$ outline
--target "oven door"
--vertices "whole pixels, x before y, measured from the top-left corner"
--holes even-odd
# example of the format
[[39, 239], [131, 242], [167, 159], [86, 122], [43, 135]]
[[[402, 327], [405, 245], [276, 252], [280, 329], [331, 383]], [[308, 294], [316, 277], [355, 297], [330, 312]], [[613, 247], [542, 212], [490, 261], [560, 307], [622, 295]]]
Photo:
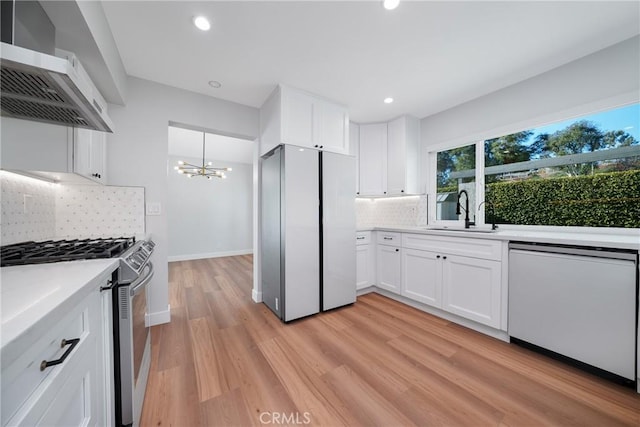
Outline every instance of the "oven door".
[[145, 268], [145, 273], [129, 285], [122, 285], [118, 288], [119, 324], [119, 351], [115, 359], [120, 362], [116, 372], [116, 393], [116, 397], [118, 424], [122, 426], [137, 425], [140, 418], [150, 363], [150, 328], [146, 325], [145, 316], [147, 309], [147, 286], [153, 276], [153, 266], [150, 261]]

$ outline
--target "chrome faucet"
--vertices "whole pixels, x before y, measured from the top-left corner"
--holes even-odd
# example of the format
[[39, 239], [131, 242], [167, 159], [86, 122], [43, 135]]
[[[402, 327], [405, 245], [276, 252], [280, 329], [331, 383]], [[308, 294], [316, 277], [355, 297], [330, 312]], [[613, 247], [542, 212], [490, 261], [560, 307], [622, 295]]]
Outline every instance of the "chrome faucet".
[[465, 227], [466, 229], [470, 228], [471, 225], [475, 225], [475, 222], [470, 221], [469, 216], [469, 196], [466, 190], [461, 190], [458, 194], [457, 202], [456, 213], [457, 216], [461, 215], [461, 213], [460, 209], [462, 208], [460, 203], [460, 199], [463, 193], [466, 197], [465, 198], [465, 208], [464, 206], [465, 214]]
[[[478, 205], [478, 212], [480, 212], [480, 210], [483, 204], [486, 204], [486, 206], [490, 207], [489, 213], [491, 214], [491, 229], [495, 231], [498, 227], [495, 222], [495, 216], [494, 207], [493, 203], [485, 200]], [[485, 217], [485, 225], [486, 223], [486, 215]]]

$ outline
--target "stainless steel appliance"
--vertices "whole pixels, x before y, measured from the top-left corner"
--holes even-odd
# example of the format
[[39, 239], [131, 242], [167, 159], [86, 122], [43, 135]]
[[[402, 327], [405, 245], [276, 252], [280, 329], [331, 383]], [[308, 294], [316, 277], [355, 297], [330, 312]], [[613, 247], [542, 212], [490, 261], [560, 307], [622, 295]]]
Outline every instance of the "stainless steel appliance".
[[113, 124], [106, 112], [106, 102], [92, 82], [85, 70], [74, 55], [67, 52], [55, 51], [55, 29], [40, 3], [35, 1], [2, 1], [0, 17], [2, 25], [0, 51], [1, 79], [1, 92], [0, 103], [2, 115], [17, 118], [91, 129], [109, 132], [113, 132]]
[[151, 240], [137, 243], [121, 255], [115, 292], [113, 292], [114, 346], [115, 399], [116, 425], [121, 426], [137, 425], [140, 418], [150, 364], [150, 328], [146, 325], [145, 314], [147, 310], [147, 287], [153, 276], [153, 264], [149, 261], [155, 245]]
[[355, 203], [353, 192], [355, 181], [355, 157], [348, 156], [282, 144], [263, 156], [261, 164], [262, 175], [261, 264], [263, 301], [277, 316], [285, 322], [355, 302], [356, 298], [355, 245]]
[[637, 292], [638, 252], [600, 248], [570, 247], [528, 243], [510, 243], [509, 248], [509, 305], [508, 332], [514, 342], [534, 346], [577, 361], [583, 367], [610, 378], [631, 385], [636, 381], [636, 351], [638, 296]]
[[132, 237], [124, 238], [90, 239], [35, 242], [26, 242], [0, 247], [0, 266], [10, 266], [91, 259], [100, 258], [118, 258], [121, 264], [114, 274], [110, 286], [102, 288], [102, 292], [111, 292], [113, 351], [113, 377], [108, 381], [113, 383], [114, 411], [115, 422], [117, 426], [137, 425], [141, 413], [150, 362], [150, 331], [145, 322], [145, 314], [147, 310], [147, 286], [153, 276], [153, 266], [150, 260], [155, 244], [151, 241], [137, 241]]

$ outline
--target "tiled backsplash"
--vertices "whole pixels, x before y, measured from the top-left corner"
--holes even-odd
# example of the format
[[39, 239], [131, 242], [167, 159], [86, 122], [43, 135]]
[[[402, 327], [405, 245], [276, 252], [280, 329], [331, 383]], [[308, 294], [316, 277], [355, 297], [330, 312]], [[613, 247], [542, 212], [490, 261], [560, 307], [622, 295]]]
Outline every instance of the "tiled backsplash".
[[356, 219], [357, 227], [364, 228], [379, 226], [419, 227], [427, 225], [427, 196], [407, 196], [403, 197], [381, 198], [366, 199], [362, 198], [356, 199]]
[[55, 204], [56, 184], [46, 182], [6, 172], [0, 170], [1, 206], [1, 217], [0, 221], [2, 245], [26, 241], [51, 239], [55, 234]]
[[61, 185], [56, 194], [56, 211], [55, 232], [56, 238], [82, 238], [130, 236], [144, 233], [144, 187], [120, 187], [89, 185]]
[[144, 188], [138, 187], [119, 187], [91, 185], [54, 184], [6, 172], [0, 170], [1, 204], [1, 213], [0, 224], [2, 245], [33, 240], [131, 236], [145, 233]]

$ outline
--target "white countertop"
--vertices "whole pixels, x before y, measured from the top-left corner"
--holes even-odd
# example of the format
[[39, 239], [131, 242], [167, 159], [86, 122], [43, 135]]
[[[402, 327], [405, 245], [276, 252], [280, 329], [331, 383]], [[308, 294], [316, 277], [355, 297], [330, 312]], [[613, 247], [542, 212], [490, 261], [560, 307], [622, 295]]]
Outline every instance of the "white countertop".
[[378, 227], [358, 228], [358, 231], [387, 231], [458, 237], [462, 237], [509, 241], [518, 241], [573, 245], [640, 250], [640, 230], [631, 230], [623, 234], [602, 232], [558, 231], [518, 230], [511, 229], [497, 230], [493, 232], [473, 232], [461, 230], [438, 230], [425, 227], [398, 227], [394, 226], [388, 227]]
[[92, 291], [97, 291], [100, 286], [105, 284], [119, 264], [117, 259], [90, 260], [7, 267], [0, 268], [1, 325], [0, 330], [0, 350], [4, 362], [8, 362], [25, 350], [21, 344], [30, 342], [29, 335], [38, 334], [42, 327], [55, 320], [57, 310], [63, 313], [78, 303]]

